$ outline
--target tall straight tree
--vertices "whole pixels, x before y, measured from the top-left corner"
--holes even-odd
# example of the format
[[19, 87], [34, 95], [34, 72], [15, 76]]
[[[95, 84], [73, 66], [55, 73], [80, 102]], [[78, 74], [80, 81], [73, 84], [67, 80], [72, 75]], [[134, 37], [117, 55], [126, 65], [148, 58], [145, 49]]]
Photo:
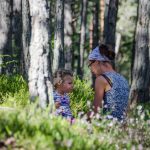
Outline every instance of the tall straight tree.
[[95, 0], [93, 3], [92, 18], [92, 20], [90, 26], [90, 49], [92, 49], [96, 47], [97, 45], [98, 47], [99, 37], [99, 0]]
[[[93, 19], [93, 34], [92, 38], [93, 40], [92, 45], [92, 49], [94, 49], [97, 45], [98, 47], [99, 41], [99, 0], [95, 0], [94, 3]], [[95, 84], [94, 86], [95, 81], [95, 77], [92, 73], [92, 86], [94, 89]]]
[[53, 58], [53, 67], [52, 69], [54, 73], [58, 68], [64, 68], [64, 0], [57, 0], [56, 3], [56, 25], [55, 32], [54, 43]]
[[12, 1], [10, 0], [0, 0], [0, 74], [3, 73], [11, 73], [12, 71], [11, 65], [8, 64], [5, 69], [4, 67], [3, 69], [2, 65], [5, 65], [11, 61], [12, 59], [11, 60], [12, 54], [12, 27], [11, 23], [12, 19]]
[[13, 41], [13, 46], [12, 51], [13, 49], [13, 54], [14, 54], [18, 57], [15, 57], [16, 61], [18, 61], [18, 65], [16, 67], [17, 70], [15, 71], [20, 72], [20, 65], [21, 67], [20, 61], [22, 49], [21, 45], [22, 37], [22, 17], [21, 8], [22, 8], [21, 6], [22, 0], [13, 0], [13, 10], [12, 25], [13, 36], [12, 38], [14, 42]]
[[94, 2], [94, 6], [93, 21], [93, 37], [92, 48], [94, 48], [98, 45], [99, 41], [99, 0], [95, 0]]
[[41, 108], [46, 108], [49, 102], [53, 102], [51, 100], [52, 93], [51, 74], [49, 70], [50, 69], [49, 64], [49, 58], [50, 60], [49, 51], [49, 18], [48, 1], [46, 0], [29, 0], [30, 7], [31, 23], [31, 40], [29, 49], [30, 57], [29, 79], [29, 88], [31, 99], [32, 100], [34, 101], [37, 96], [39, 100], [39, 104]]
[[105, 5], [105, 0], [99, 0], [100, 10], [99, 11], [100, 15], [99, 15], [100, 29], [100, 40], [103, 41], [104, 27], [104, 19]]
[[80, 33], [78, 29], [79, 23], [78, 24], [79, 20], [78, 19], [81, 13], [80, 12], [80, 4], [81, 2], [77, 0], [78, 1], [74, 0], [76, 1], [71, 1], [73, 2], [71, 6], [72, 10], [72, 26], [73, 34], [72, 39], [73, 43], [72, 46], [73, 44], [72, 49], [72, 70], [75, 71], [77, 70], [76, 64], [78, 60], [79, 46], [79, 37]]
[[82, 0], [81, 16], [81, 20], [80, 35], [80, 45], [79, 49], [80, 53], [79, 51], [80, 56], [79, 54], [78, 64], [78, 68], [77, 73], [81, 79], [83, 78], [83, 74], [84, 60], [84, 53], [86, 34], [86, 28], [87, 16], [87, 12], [88, 0]]
[[112, 47], [115, 51], [115, 40], [116, 24], [117, 19], [118, 7], [118, 0], [106, 0], [105, 8], [104, 21], [104, 42], [112, 46]]
[[31, 34], [31, 29], [30, 14], [29, 1], [27, 0], [23, 0], [22, 3], [22, 46], [21, 61], [21, 72], [23, 76], [27, 79], [28, 79], [28, 73], [30, 61], [29, 51], [29, 47]]
[[138, 17], [136, 30], [135, 41], [135, 46], [134, 53], [135, 51], [133, 67], [132, 72], [132, 83], [130, 93], [130, 101], [133, 105], [139, 102], [146, 102], [150, 101], [150, 4], [149, 0], [139, 0], [138, 13]]
[[52, 27], [52, 13], [53, 1], [48, 0], [50, 1], [48, 1], [49, 13], [49, 40], [50, 44], [49, 45], [50, 55], [51, 53], [50, 58], [50, 71], [52, 74], [52, 57], [53, 59], [52, 53], [53, 53], [51, 44], [52, 40], [52, 30], [53, 32]]
[[72, 36], [73, 32], [72, 23], [72, 10], [71, 6], [73, 2], [72, 0], [65, 0], [64, 9], [64, 42], [65, 58], [65, 68], [71, 70], [72, 70]]

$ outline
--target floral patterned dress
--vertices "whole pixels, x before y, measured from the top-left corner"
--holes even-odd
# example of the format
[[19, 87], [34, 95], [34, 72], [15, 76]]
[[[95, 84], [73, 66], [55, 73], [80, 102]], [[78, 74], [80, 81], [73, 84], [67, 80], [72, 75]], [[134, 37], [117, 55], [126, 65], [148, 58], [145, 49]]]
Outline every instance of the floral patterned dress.
[[104, 97], [103, 112], [108, 114], [108, 118], [117, 118], [118, 120], [122, 120], [124, 119], [126, 115], [126, 111], [128, 103], [129, 90], [129, 86], [127, 80], [121, 75], [115, 72], [105, 72], [104, 75], [110, 80], [112, 84], [111, 86], [112, 88], [104, 93]]
[[54, 100], [55, 103], [58, 102], [60, 103], [60, 107], [56, 109], [55, 115], [56, 114], [57, 115], [61, 115], [63, 117], [68, 118], [72, 118], [73, 117], [71, 112], [70, 105], [70, 100], [68, 95], [66, 94], [62, 95], [55, 91], [53, 92]]

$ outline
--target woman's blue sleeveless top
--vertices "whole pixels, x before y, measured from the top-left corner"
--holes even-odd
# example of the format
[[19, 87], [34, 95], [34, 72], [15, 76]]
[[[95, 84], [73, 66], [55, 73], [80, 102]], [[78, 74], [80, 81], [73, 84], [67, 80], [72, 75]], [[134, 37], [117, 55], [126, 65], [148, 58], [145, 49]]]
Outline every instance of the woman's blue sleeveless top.
[[127, 81], [124, 77], [119, 74], [115, 72], [104, 72], [106, 73], [102, 73], [110, 79], [112, 84], [112, 88], [108, 91], [105, 92], [104, 97], [103, 112], [108, 114], [108, 116], [115, 118], [117, 118], [119, 120], [123, 120], [125, 117], [127, 107], [128, 103], [129, 90], [129, 86]]

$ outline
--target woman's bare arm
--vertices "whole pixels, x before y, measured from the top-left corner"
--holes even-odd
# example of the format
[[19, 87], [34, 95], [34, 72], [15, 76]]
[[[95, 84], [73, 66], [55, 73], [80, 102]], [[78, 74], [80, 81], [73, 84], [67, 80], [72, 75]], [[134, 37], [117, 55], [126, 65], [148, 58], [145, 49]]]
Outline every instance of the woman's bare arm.
[[96, 78], [95, 83], [95, 94], [93, 104], [93, 109], [94, 113], [97, 113], [99, 108], [103, 107], [102, 106], [102, 101], [103, 99], [106, 86], [106, 82], [104, 78], [101, 76], [100, 76]]
[[87, 116], [88, 118], [89, 121], [90, 119], [94, 114], [98, 113], [99, 108], [103, 107], [102, 106], [102, 102], [104, 94], [105, 88], [107, 84], [106, 79], [105, 81], [104, 77], [100, 76], [96, 78], [95, 83], [95, 94], [93, 104], [92, 110], [95, 112], [93, 114], [92, 111], [88, 112]]

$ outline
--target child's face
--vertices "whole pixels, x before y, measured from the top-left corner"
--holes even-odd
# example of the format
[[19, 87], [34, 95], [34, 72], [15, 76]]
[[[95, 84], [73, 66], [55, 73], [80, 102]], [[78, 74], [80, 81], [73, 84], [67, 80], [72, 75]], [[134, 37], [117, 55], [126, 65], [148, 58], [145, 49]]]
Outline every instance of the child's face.
[[62, 84], [62, 88], [64, 92], [64, 93], [68, 93], [72, 91], [73, 89], [73, 77], [69, 75], [66, 75], [64, 78], [64, 82]]

